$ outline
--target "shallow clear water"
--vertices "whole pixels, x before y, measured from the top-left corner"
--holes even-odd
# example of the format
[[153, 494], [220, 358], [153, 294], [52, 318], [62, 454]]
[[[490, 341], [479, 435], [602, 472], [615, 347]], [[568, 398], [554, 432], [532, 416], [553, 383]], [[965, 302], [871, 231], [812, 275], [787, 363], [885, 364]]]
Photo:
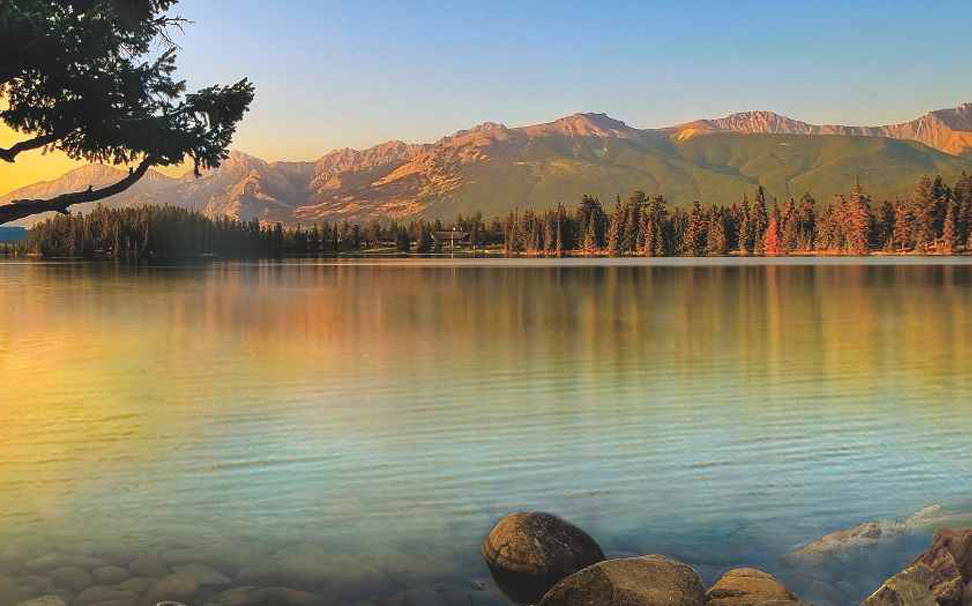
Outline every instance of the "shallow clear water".
[[89, 264], [0, 263], [0, 575], [24, 575], [23, 562], [52, 552], [81, 552], [125, 562], [136, 554], [163, 554], [173, 566], [190, 552], [231, 578], [282, 553], [302, 553], [340, 603], [377, 603], [404, 595], [418, 603], [477, 604], [502, 603], [488, 579], [477, 549], [497, 518], [513, 510], [538, 509], [558, 513], [589, 531], [609, 554], [666, 553], [694, 565], [708, 582], [734, 564], [762, 566], [817, 603], [855, 602], [928, 542], [921, 532], [828, 567], [795, 565], [781, 556], [825, 533], [867, 520], [901, 518], [934, 501], [961, 512], [972, 502], [972, 266], [959, 259], [788, 260], [767, 261], [477, 261], [302, 262], [132, 268]]

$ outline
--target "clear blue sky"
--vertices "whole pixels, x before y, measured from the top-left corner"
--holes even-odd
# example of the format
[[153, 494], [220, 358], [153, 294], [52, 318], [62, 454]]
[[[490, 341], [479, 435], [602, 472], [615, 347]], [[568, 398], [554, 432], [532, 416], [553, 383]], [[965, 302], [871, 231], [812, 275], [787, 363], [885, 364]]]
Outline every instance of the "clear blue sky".
[[972, 53], [972, 1], [911, 1], [783, 2], [777, 1], [609, 2], [503, 1], [473, 2], [257, 0], [183, 0], [175, 11], [196, 22], [180, 38], [182, 72], [193, 87], [248, 76], [258, 85], [257, 99], [233, 146], [272, 159], [313, 159], [338, 146], [365, 147], [391, 138], [425, 142], [487, 120], [516, 125], [546, 121], [578, 111], [602, 111], [638, 127], [660, 126], [751, 109], [769, 109], [811, 122], [874, 124], [908, 120], [925, 111], [972, 100], [968, 63]]

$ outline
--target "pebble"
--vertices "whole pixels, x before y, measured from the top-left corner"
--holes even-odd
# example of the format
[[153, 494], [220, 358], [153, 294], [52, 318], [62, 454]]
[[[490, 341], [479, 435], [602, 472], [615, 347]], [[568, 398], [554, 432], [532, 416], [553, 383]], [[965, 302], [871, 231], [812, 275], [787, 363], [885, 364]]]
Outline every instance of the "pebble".
[[66, 588], [77, 593], [93, 585], [94, 580], [91, 574], [85, 569], [75, 566], [63, 566], [52, 571], [51, 577], [55, 585]]
[[95, 569], [92, 573], [96, 581], [103, 585], [116, 585], [121, 583], [128, 579], [132, 576], [128, 569], [117, 566], [106, 566]]
[[147, 600], [151, 603], [155, 603], [165, 601], [185, 601], [190, 600], [199, 589], [199, 585], [191, 575], [178, 574], [172, 574], [158, 581], [146, 594]]
[[136, 576], [162, 578], [168, 576], [171, 572], [168, 566], [160, 559], [154, 556], [140, 556], [132, 561], [127, 568]]
[[137, 597], [135, 593], [109, 587], [99, 586], [95, 586], [82, 591], [77, 597], [76, 602], [82, 606], [87, 606], [98, 603], [122, 600], [133, 600]]
[[227, 576], [207, 566], [200, 564], [188, 564], [190, 565], [174, 566], [175, 573], [189, 576], [193, 578], [199, 586], [214, 586], [229, 585], [231, 581]]
[[56, 595], [46, 595], [38, 597], [20, 603], [16, 606], [67, 606], [65, 600]]
[[134, 577], [119, 584], [120, 589], [138, 594], [144, 593], [150, 589], [156, 583], [158, 579], [150, 577]]

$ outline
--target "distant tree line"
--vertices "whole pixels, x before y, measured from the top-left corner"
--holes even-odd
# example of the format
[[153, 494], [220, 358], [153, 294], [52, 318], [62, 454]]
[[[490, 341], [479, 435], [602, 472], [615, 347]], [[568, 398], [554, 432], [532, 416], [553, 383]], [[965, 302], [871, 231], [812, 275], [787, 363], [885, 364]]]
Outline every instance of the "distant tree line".
[[940, 178], [922, 177], [909, 198], [876, 204], [858, 183], [849, 193], [837, 195], [822, 209], [810, 194], [783, 202], [769, 201], [762, 186], [730, 206], [704, 206], [697, 201], [688, 209], [670, 206], [664, 196], [635, 191], [625, 200], [618, 199], [608, 212], [596, 197], [585, 196], [572, 212], [562, 205], [548, 211], [513, 210], [504, 217], [485, 221], [481, 213], [468, 217], [459, 216], [453, 223], [419, 220], [406, 223], [372, 221], [364, 225], [343, 221], [285, 228], [281, 225], [224, 218], [210, 219], [197, 212], [172, 207], [144, 206], [120, 209], [96, 208], [93, 212], [56, 216], [31, 228], [25, 241], [14, 246], [13, 251], [51, 257], [105, 257], [129, 260], [207, 255], [230, 258], [352, 254], [367, 251], [426, 254], [439, 252], [434, 232], [456, 230], [467, 234], [470, 246], [500, 250], [508, 255], [702, 256], [736, 254], [773, 255], [820, 252], [863, 255], [872, 252], [952, 253], [969, 250], [972, 240], [972, 176], [964, 173], [951, 187]]

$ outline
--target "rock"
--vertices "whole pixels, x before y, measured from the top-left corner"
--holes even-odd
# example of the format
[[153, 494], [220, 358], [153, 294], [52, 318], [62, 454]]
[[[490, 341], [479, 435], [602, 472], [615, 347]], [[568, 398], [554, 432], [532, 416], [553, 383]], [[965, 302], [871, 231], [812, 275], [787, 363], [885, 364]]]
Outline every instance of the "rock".
[[157, 578], [147, 577], [134, 577], [119, 584], [120, 589], [138, 594], [144, 593], [150, 589], [157, 582]]
[[215, 599], [220, 604], [227, 606], [248, 606], [254, 602], [256, 591], [260, 588], [249, 586], [242, 586], [229, 589], [218, 594]]
[[86, 556], [54, 553], [26, 561], [26, 567], [30, 570], [36, 572], [41, 572], [64, 567], [75, 567], [90, 570], [107, 565], [105, 561], [100, 559]]
[[[137, 598], [126, 598], [124, 599], [112, 600], [104, 602], [99, 602], [89, 606], [137, 606]], [[171, 606], [171, 602], [169, 606]]]
[[320, 595], [288, 588], [276, 587], [261, 589], [257, 592], [260, 596], [262, 604], [270, 605], [293, 606], [328, 606], [334, 603], [327, 597]]
[[117, 566], [103, 566], [92, 571], [93, 576], [98, 583], [104, 585], [116, 585], [121, 583], [128, 579], [132, 576], [128, 569]]
[[943, 529], [936, 532], [931, 547], [904, 570], [886, 581], [880, 588], [862, 603], [867, 606], [889, 606], [901, 604], [936, 604], [940, 606], [962, 606], [968, 604], [969, 585], [972, 578], [972, 529], [963, 531]]
[[[935, 533], [930, 549], [915, 561], [924, 563], [934, 570], [941, 565], [947, 566], [953, 564], [962, 578], [964, 585], [972, 581], [972, 529], [966, 530], [956, 530], [942, 529]], [[942, 557], [945, 552], [951, 556], [951, 560]]]
[[861, 590], [855, 585], [846, 580], [842, 580], [834, 583], [834, 587], [841, 592], [847, 602], [855, 603], [856, 602], [860, 602], [861, 598]]
[[705, 591], [698, 574], [688, 565], [657, 555], [603, 561], [588, 567], [567, 577], [550, 589], [540, 602], [540, 606], [702, 606], [706, 601]]
[[82, 568], [74, 566], [66, 566], [52, 570], [51, 578], [57, 586], [66, 588], [77, 593], [93, 585], [94, 580], [91, 574], [86, 570]]
[[881, 587], [862, 602], [862, 606], [938, 606], [938, 602], [930, 587], [933, 580], [933, 573], [928, 567], [922, 564], [918, 564], [909, 567], [886, 581]]
[[214, 586], [229, 585], [231, 581], [228, 577], [209, 567], [201, 564], [187, 564], [189, 565], [175, 566], [174, 569], [175, 573], [191, 576], [200, 586]]
[[819, 606], [845, 606], [847, 603], [843, 595], [834, 585], [817, 579], [810, 579], [801, 591], [801, 596]]
[[556, 516], [541, 512], [513, 513], [499, 521], [486, 538], [482, 546], [482, 554], [497, 584], [510, 599], [521, 604], [534, 603], [559, 581], [579, 570], [604, 560], [604, 554], [594, 539], [581, 529]]
[[38, 597], [20, 603], [16, 606], [67, 606], [67, 602], [59, 596], [55, 595], [46, 595]]
[[341, 555], [330, 555], [315, 545], [303, 544], [280, 550], [256, 564], [242, 569], [234, 581], [241, 585], [271, 587], [277, 586], [290, 587], [318, 594], [325, 588], [331, 589], [333, 593], [343, 593], [353, 597], [364, 592], [379, 594], [394, 586], [392, 579], [383, 571], [363, 560], [353, 557]]
[[154, 556], [141, 556], [136, 558], [127, 566], [134, 576], [138, 576], [160, 578], [168, 576], [171, 572], [168, 566], [160, 559]]
[[32, 587], [23, 587], [17, 583], [12, 579], [0, 577], [0, 604], [20, 604], [23, 602], [33, 601], [32, 598], [36, 598], [39, 592]]
[[793, 604], [798, 600], [785, 586], [772, 576], [760, 570], [751, 568], [738, 568], [726, 572], [709, 590], [707, 594], [708, 603], [714, 606], [755, 606]]
[[38, 575], [32, 575], [23, 578], [21, 583], [28, 585], [36, 590], [41, 594], [46, 595], [52, 595], [56, 593], [56, 587], [50, 578]]
[[816, 556], [845, 551], [853, 548], [870, 546], [876, 544], [883, 538], [900, 535], [905, 529], [904, 524], [882, 524], [875, 522], [866, 522], [852, 528], [831, 533], [824, 536], [819, 539], [808, 544], [792, 554], [798, 556]]
[[98, 603], [125, 600], [133, 601], [137, 597], [135, 593], [113, 588], [101, 586], [94, 586], [83, 591], [76, 597], [76, 602], [82, 606], [87, 606]]
[[968, 583], [963, 591], [962, 606], [972, 606], [972, 583]]
[[337, 603], [327, 597], [320, 595], [282, 587], [261, 588], [260, 587], [237, 587], [224, 591], [216, 596], [216, 601], [223, 606], [324, 606], [329, 606]]
[[388, 606], [448, 606], [446, 600], [437, 592], [430, 588], [414, 588], [401, 593], [395, 596], [388, 604]]
[[177, 601], [181, 602], [190, 601], [198, 590], [200, 586], [191, 575], [181, 574], [171, 574], [157, 582], [146, 594], [147, 601], [153, 604], [164, 601]]

